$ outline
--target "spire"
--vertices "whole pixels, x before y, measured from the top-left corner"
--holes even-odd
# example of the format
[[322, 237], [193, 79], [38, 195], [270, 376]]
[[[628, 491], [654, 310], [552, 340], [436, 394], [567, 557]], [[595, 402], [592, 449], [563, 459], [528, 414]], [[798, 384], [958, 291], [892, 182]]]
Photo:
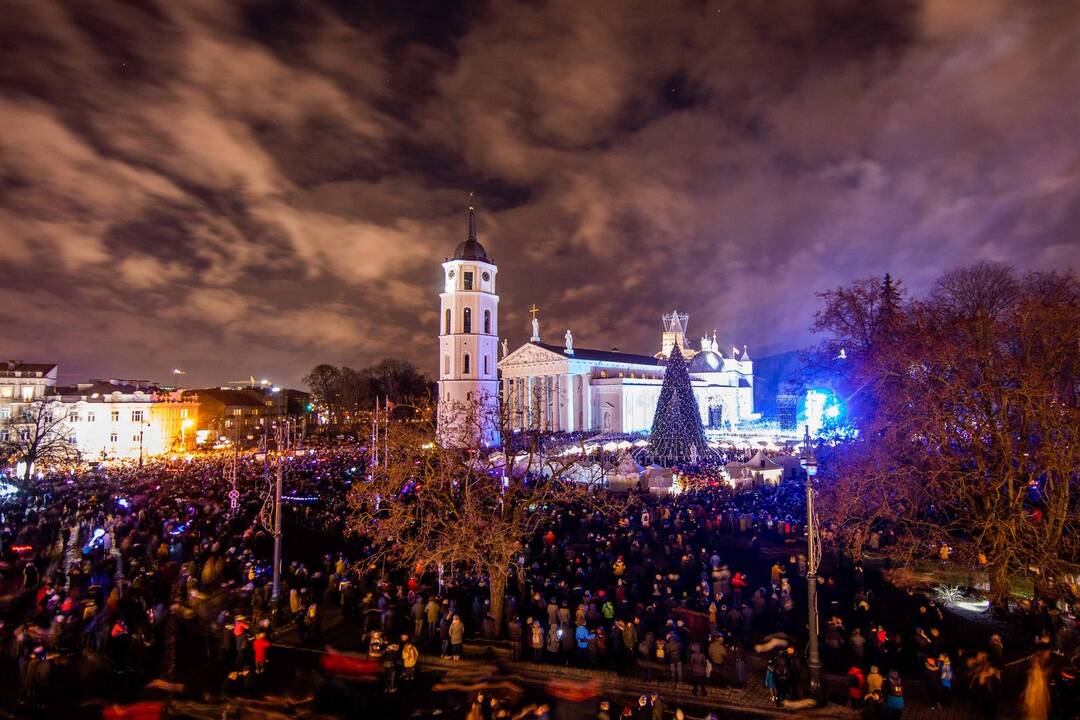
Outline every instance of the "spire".
[[476, 260], [486, 262], [492, 262], [487, 256], [485, 250], [478, 240], [478, 236], [476, 224], [475, 209], [470, 194], [470, 202], [468, 208], [468, 238], [457, 246], [453, 259], [466, 260]]

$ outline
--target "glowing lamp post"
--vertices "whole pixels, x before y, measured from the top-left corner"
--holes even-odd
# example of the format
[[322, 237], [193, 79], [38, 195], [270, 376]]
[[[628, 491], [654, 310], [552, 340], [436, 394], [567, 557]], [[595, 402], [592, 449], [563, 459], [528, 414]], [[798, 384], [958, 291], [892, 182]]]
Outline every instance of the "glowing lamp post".
[[807, 574], [809, 649], [808, 667], [810, 675], [810, 695], [815, 701], [821, 702], [821, 664], [819, 652], [819, 639], [817, 597], [817, 571], [820, 558], [820, 548], [817, 533], [814, 505], [813, 479], [816, 475], [817, 466], [812, 447], [808, 424], [805, 429], [804, 442], [804, 450], [801, 463], [807, 473], [805, 483], [807, 511]]

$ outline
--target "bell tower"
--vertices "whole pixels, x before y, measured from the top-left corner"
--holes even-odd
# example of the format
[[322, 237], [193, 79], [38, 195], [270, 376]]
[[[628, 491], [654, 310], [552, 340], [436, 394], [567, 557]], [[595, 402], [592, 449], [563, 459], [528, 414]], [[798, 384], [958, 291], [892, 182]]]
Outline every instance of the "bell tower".
[[488, 257], [477, 236], [475, 211], [471, 204], [468, 210], [468, 238], [457, 245], [454, 255], [443, 263], [443, 291], [440, 295], [438, 433], [440, 443], [448, 447], [490, 446], [499, 443], [499, 398], [497, 369], [498, 325], [498, 296], [496, 292], [497, 267]]

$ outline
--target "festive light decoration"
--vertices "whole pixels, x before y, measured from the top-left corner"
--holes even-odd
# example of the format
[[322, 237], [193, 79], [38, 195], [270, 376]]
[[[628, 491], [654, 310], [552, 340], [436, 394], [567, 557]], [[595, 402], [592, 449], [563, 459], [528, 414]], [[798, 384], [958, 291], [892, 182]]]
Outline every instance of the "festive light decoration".
[[679, 465], [695, 465], [706, 462], [712, 454], [707, 444], [700, 414], [685, 361], [678, 343], [674, 343], [667, 361], [664, 378], [654, 416], [649, 447], [652, 462], [668, 467]]

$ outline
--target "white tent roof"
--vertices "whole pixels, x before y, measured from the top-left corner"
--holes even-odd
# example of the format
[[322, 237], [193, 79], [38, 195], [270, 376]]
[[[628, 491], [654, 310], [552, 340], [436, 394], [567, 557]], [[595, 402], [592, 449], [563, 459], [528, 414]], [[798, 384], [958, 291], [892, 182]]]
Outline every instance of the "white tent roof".
[[751, 469], [764, 470], [782, 469], [783, 467], [764, 454], [763, 450], [759, 449], [751, 459], [744, 464], [744, 466]]

